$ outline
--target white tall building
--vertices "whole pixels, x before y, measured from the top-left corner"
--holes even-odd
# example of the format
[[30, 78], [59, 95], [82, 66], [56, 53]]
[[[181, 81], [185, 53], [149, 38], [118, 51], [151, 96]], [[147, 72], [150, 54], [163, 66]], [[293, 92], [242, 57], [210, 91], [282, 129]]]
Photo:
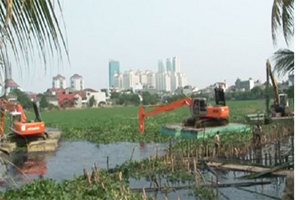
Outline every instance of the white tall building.
[[123, 74], [118, 74], [116, 71], [114, 74], [113, 81], [114, 87], [121, 88], [123, 88]]
[[140, 72], [138, 73], [139, 79], [139, 83], [141, 83], [143, 85], [147, 85], [148, 83], [147, 84], [148, 81], [147, 80], [148, 76], [147, 76], [149, 72], [150, 71], [146, 71], [144, 72]]
[[[158, 63], [158, 72], [156, 75], [156, 88], [159, 90], [164, 90], [173, 92], [179, 87], [183, 87], [187, 84], [187, 80], [186, 75], [180, 72], [180, 59], [176, 56], [174, 57], [168, 58], [166, 59], [166, 63], [164, 63], [164, 60], [159, 60]], [[167, 72], [167, 75], [164, 73]]]
[[185, 73], [178, 73], [178, 87], [182, 87], [182, 88], [187, 85], [187, 77]]
[[136, 84], [139, 83], [139, 78], [138, 74], [133, 72], [133, 70], [129, 70], [131, 71], [126, 71], [123, 75], [123, 88], [126, 89], [135, 88]]
[[168, 72], [157, 72], [156, 75], [155, 80], [156, 78], [156, 89], [158, 90], [171, 91], [171, 80], [170, 73]]
[[172, 68], [173, 68], [172, 59], [173, 58], [167, 58], [166, 61], [166, 71], [173, 71]]
[[171, 89], [172, 93], [173, 92], [178, 88], [179, 84], [179, 79], [178, 75], [179, 73], [174, 72], [170, 72]]
[[158, 72], [165, 72], [166, 70], [166, 66], [165, 61], [166, 60], [162, 59], [158, 61]]
[[65, 89], [67, 86], [65, 77], [59, 74], [57, 76], [53, 77], [52, 84], [52, 88], [61, 88]]
[[78, 75], [79, 74], [74, 74], [70, 79], [71, 84], [71, 88], [76, 91], [82, 91], [84, 88], [84, 82], [82, 76]]
[[147, 85], [152, 88], [156, 88], [156, 80], [155, 73], [151, 72], [150, 71], [147, 75]]
[[178, 72], [176, 73], [180, 72], [180, 59], [176, 56], [172, 58], [172, 70], [170, 71], [176, 72]]

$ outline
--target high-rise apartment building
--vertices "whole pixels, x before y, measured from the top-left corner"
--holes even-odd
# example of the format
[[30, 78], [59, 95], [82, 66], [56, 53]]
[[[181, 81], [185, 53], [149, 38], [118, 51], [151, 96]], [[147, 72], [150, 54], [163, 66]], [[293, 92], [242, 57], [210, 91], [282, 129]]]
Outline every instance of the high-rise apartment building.
[[155, 77], [156, 81], [156, 89], [160, 91], [171, 91], [171, 80], [170, 73], [168, 72], [157, 72]]
[[169, 72], [170, 74], [171, 87], [171, 91], [174, 91], [178, 88], [179, 84], [179, 76], [178, 78], [179, 73], [173, 72]]
[[113, 83], [114, 87], [121, 88], [123, 88], [123, 74], [118, 74], [116, 71], [114, 74], [114, 78]]
[[165, 60], [163, 59], [162, 59], [158, 61], [158, 72], [165, 72], [166, 70]]
[[172, 70], [170, 70], [177, 73], [180, 72], [180, 61], [178, 57], [176, 56], [172, 58]]
[[71, 88], [76, 91], [82, 91], [84, 88], [84, 84], [83, 77], [77, 74], [74, 74], [70, 79], [71, 84]]
[[67, 84], [66, 85], [66, 81], [65, 77], [59, 74], [57, 76], [53, 77], [52, 82], [52, 88], [60, 88], [65, 89]]
[[173, 67], [172, 62], [172, 58], [167, 58], [166, 61], [166, 71], [174, 71], [172, 69]]
[[177, 73], [178, 75], [178, 87], [182, 87], [182, 88], [187, 85], [187, 77], [185, 73]]
[[175, 91], [178, 87], [183, 87], [187, 84], [186, 75], [180, 72], [180, 61], [179, 59], [176, 55], [175, 57], [171, 57], [166, 59], [165, 63], [164, 60], [159, 60], [158, 63], [158, 71], [156, 74], [156, 88], [159, 90], [171, 91], [171, 92]]
[[119, 61], [110, 60], [109, 63], [109, 87], [113, 87], [114, 85], [114, 76], [115, 72], [118, 74], [120, 74], [120, 66]]
[[148, 87], [152, 88], [156, 88], [156, 80], [155, 73], [151, 72], [150, 71], [147, 75], [147, 83]]
[[139, 77], [137, 73], [134, 73], [131, 69], [130, 71], [126, 71], [123, 75], [123, 88], [126, 89], [135, 88], [136, 84], [140, 83], [139, 82]]

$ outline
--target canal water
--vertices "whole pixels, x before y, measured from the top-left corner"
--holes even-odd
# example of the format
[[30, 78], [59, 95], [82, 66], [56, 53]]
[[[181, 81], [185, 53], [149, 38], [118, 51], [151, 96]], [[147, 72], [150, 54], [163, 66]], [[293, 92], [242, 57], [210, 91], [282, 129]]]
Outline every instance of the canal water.
[[[133, 143], [125, 142], [105, 144], [96, 144], [85, 141], [61, 141], [58, 148], [55, 152], [45, 153], [32, 153], [28, 154], [20, 153], [16, 153], [9, 158], [16, 167], [9, 165], [5, 167], [1, 166], [1, 169], [5, 171], [6, 176], [11, 178], [10, 184], [15, 184], [20, 185], [31, 181], [35, 179], [48, 178], [53, 179], [59, 182], [65, 179], [69, 179], [83, 174], [83, 168], [86, 167], [89, 171], [91, 166], [95, 163], [102, 168], [111, 168], [121, 164], [130, 159], [138, 161], [151, 156], [164, 154], [164, 150], [168, 147], [169, 143]], [[272, 199], [266, 195], [280, 198], [285, 184], [285, 178], [281, 177], [274, 177], [263, 180], [271, 180], [271, 184], [265, 185], [258, 185], [244, 188], [254, 192], [245, 191], [238, 188], [231, 187], [219, 189], [218, 200], [227, 199], [233, 200], [235, 199], [239, 200], [244, 199], [244, 200], [261, 199], [263, 200]], [[177, 199], [179, 195], [181, 199], [192, 200], [198, 199], [193, 195], [191, 190], [185, 189], [177, 191], [173, 191], [167, 194], [160, 192], [148, 194], [154, 196], [158, 199], [165, 199], [165, 195], [170, 199]], [[217, 171], [219, 178], [219, 182], [224, 183], [228, 182], [241, 181], [235, 178], [246, 174], [244, 172], [224, 171]], [[150, 182], [144, 179], [138, 180], [130, 179], [130, 187], [150, 187]], [[214, 176], [209, 172], [203, 171], [203, 176], [209, 180]], [[1, 189], [4, 190], [11, 185], [0, 182]], [[181, 185], [188, 184], [183, 182]]]
[[61, 141], [58, 148], [55, 152], [43, 153], [30, 153], [26, 154], [22, 153], [17, 153], [12, 156], [11, 160], [17, 167], [10, 166], [8, 174], [12, 175], [15, 180], [22, 182], [26, 177], [18, 169], [20, 169], [25, 172], [27, 177], [31, 179], [46, 178], [50, 178], [61, 182], [64, 179], [69, 179], [75, 176], [82, 175], [84, 167], [89, 170], [95, 162], [100, 168], [111, 168], [121, 164], [130, 159], [138, 161], [156, 154], [162, 155], [167, 144], [159, 143], [160, 144], [150, 143], [145, 144], [141, 143], [131, 143], [127, 142], [103, 144], [96, 144], [85, 141]]

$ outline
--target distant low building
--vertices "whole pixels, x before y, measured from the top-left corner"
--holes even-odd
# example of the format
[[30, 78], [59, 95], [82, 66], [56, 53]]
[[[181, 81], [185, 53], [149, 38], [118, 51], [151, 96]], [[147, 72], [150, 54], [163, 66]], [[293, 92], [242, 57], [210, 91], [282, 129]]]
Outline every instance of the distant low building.
[[16, 89], [18, 89], [22, 91], [22, 90], [18, 84], [12, 79], [6, 79], [5, 82], [5, 90], [6, 94], [8, 94], [12, 91]]
[[37, 98], [37, 94], [33, 93], [27, 93], [27, 94], [31, 101], [35, 101]]
[[258, 80], [254, 82], [254, 87], [263, 87], [263, 85], [260, 80]]
[[198, 91], [200, 90], [196, 87], [192, 87], [191, 85], [186, 85], [188, 86], [184, 86], [182, 90], [182, 93], [187, 96], [191, 96], [192, 94], [200, 92]]
[[278, 83], [278, 89], [281, 90], [288, 90], [289, 86], [289, 81], [282, 81], [282, 83]]
[[227, 91], [228, 93], [232, 92], [236, 92], [236, 88], [235, 85], [231, 85], [233, 86], [228, 87]]
[[70, 94], [62, 93], [64, 92], [59, 92], [58, 94], [57, 92], [58, 105], [59, 107], [66, 108], [81, 108], [82, 106], [82, 101], [84, 98], [84, 94], [83, 96], [82, 92], [75, 92]]
[[47, 89], [47, 91], [45, 93], [50, 96], [55, 96], [58, 95], [56, 94], [60, 92], [61, 93], [62, 93], [66, 90], [62, 88], [51, 88]]
[[241, 81], [242, 80], [238, 78], [235, 83], [236, 90], [244, 91], [248, 91], [252, 89], [254, 86], [254, 82], [252, 78], [247, 79], [249, 80]]
[[95, 101], [95, 105], [93, 106], [97, 106], [101, 103], [106, 103], [106, 93], [101, 91], [97, 91], [89, 88], [85, 89], [83, 90], [85, 91], [83, 91], [86, 97], [87, 102], [89, 102], [90, 98], [92, 98], [94, 96]]
[[54, 106], [59, 106], [57, 97], [55, 96], [50, 96], [46, 97], [48, 103], [53, 105]]

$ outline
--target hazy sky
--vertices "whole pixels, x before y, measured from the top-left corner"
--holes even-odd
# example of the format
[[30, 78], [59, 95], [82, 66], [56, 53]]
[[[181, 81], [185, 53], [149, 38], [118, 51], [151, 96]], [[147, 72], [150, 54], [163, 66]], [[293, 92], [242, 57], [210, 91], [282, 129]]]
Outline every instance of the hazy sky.
[[77, 0], [63, 0], [63, 16], [65, 20], [71, 65], [66, 62], [60, 67], [52, 65], [46, 72], [32, 67], [30, 73], [19, 73], [19, 69], [13, 71], [13, 77], [22, 88], [26, 91], [43, 92], [52, 86], [52, 77], [59, 73], [67, 78], [67, 86], [71, 85], [69, 79], [73, 74], [77, 73], [83, 76], [86, 88], [100, 89], [108, 87], [108, 63], [109, 59], [119, 60], [121, 72], [131, 69], [136, 69], [157, 71], [157, 63], [159, 59], [178, 56], [181, 64], [181, 71], [187, 74], [188, 84], [203, 88], [218, 81], [225, 81], [232, 86], [237, 78], [244, 80], [249, 78], [258, 79], [265, 81], [265, 62], [278, 48], [286, 47], [284, 42], [279, 42], [278, 47], [273, 46], [271, 35], [271, 11], [273, 0], [224, 0], [214, 1], [192, 0], [89, 0], [84, 2]]

